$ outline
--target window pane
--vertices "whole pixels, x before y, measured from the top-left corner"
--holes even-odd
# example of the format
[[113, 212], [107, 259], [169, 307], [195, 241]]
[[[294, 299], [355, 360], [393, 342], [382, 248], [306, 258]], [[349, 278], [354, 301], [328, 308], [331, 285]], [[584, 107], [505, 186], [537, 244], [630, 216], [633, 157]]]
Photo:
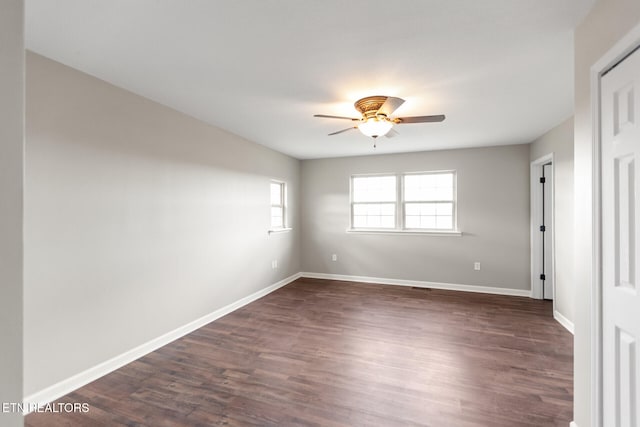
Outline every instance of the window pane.
[[423, 174], [425, 175], [420, 175], [421, 179], [421, 183], [422, 187], [436, 187], [437, 185], [437, 174]]
[[284, 227], [283, 214], [283, 208], [281, 207], [273, 207], [272, 205], [271, 210], [271, 227]]
[[405, 203], [405, 215], [409, 216], [412, 215], [436, 215], [436, 207], [437, 203]]
[[452, 217], [450, 216], [440, 216], [436, 217], [436, 228], [441, 229], [452, 229], [453, 227]]
[[353, 202], [394, 202], [396, 199], [396, 176], [376, 176], [374, 177], [353, 177]]
[[412, 229], [412, 228], [427, 229], [453, 229], [453, 203], [446, 202], [444, 203], [405, 203], [405, 228]]
[[404, 176], [404, 200], [409, 202], [414, 201], [428, 201], [453, 200], [453, 173], [430, 173], [428, 174], [412, 174]]
[[436, 179], [436, 186], [439, 187], [453, 187], [453, 174], [451, 173], [443, 173], [441, 174], [437, 174], [433, 175]]
[[440, 203], [436, 204], [436, 214], [440, 216], [443, 215], [451, 216], [453, 207], [451, 203]]
[[375, 204], [370, 203], [366, 204], [353, 204], [353, 228], [395, 228], [395, 204], [393, 203]]
[[410, 187], [405, 184], [404, 191], [404, 200], [409, 201], [413, 201], [420, 200], [420, 195], [417, 187]]
[[367, 205], [355, 204], [354, 203], [353, 212], [354, 216], [366, 216], [367, 212]]
[[439, 200], [439, 189], [435, 187], [426, 187], [421, 189], [420, 194], [420, 198], [417, 200]]
[[380, 216], [381, 214], [380, 210], [380, 205], [376, 205], [378, 204], [374, 205], [367, 205], [368, 209], [367, 210], [367, 215], [372, 216]]
[[414, 203], [406, 203], [405, 206], [405, 214], [406, 216], [410, 216], [419, 215], [420, 213], [420, 207], [418, 204]]
[[382, 204], [384, 205], [380, 205], [380, 209], [381, 215], [386, 216], [390, 216], [395, 217], [395, 204]]
[[428, 229], [432, 229], [436, 228], [436, 217], [434, 216], [421, 216], [420, 219], [420, 228]]
[[354, 216], [353, 223], [353, 227], [356, 228], [363, 228], [367, 226], [367, 217], [365, 216]]
[[272, 182], [270, 187], [271, 191], [271, 204], [274, 205], [278, 205], [282, 204], [282, 184], [278, 183], [274, 183]]
[[453, 188], [451, 187], [440, 187], [435, 189], [434, 200], [453, 200]]
[[419, 189], [421, 186], [421, 175], [405, 175], [404, 178], [404, 198], [408, 201], [412, 201], [419, 200]]
[[395, 220], [393, 216], [382, 216], [381, 219], [381, 227], [386, 228], [394, 228], [395, 226]]
[[407, 216], [405, 219], [405, 227], [408, 228], [420, 228], [420, 217], [418, 216]]
[[436, 204], [434, 203], [421, 203], [423, 204], [419, 204], [420, 208], [420, 211], [421, 215], [435, 215], [436, 213]]

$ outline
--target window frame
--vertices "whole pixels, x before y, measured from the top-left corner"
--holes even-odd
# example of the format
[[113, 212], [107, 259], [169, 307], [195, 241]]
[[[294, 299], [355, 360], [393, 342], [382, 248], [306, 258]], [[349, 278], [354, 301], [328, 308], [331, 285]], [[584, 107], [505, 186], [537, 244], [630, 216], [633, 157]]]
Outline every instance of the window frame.
[[[442, 232], [454, 232], [458, 231], [457, 224], [457, 172], [454, 170], [440, 170], [438, 171], [408, 172], [400, 174], [402, 180], [401, 189], [401, 200], [402, 230], [405, 230], [413, 232], [429, 232], [433, 233]], [[453, 174], [452, 191], [452, 200], [433, 200], [411, 201], [409, 202], [405, 200], [405, 184], [404, 179], [406, 176], [425, 175], [441, 175], [445, 174]], [[406, 203], [452, 203], [452, 227], [447, 229], [439, 228], [410, 228], [406, 226]]]
[[[292, 229], [287, 226], [287, 186], [286, 182], [279, 180], [272, 179], [269, 183], [269, 196], [270, 200], [269, 207], [270, 205], [269, 213], [270, 211], [269, 220], [269, 233], [273, 233], [277, 232], [288, 231]], [[281, 225], [274, 226], [272, 223], [273, 219], [272, 210], [273, 207], [278, 207], [282, 209], [282, 221]], [[275, 205], [271, 199], [271, 187], [273, 184], [280, 186], [280, 203]]]
[[[457, 170], [453, 169], [445, 170], [421, 171], [396, 173], [382, 173], [352, 174], [350, 177], [350, 187], [349, 191], [350, 207], [350, 222], [347, 232], [351, 233], [374, 234], [396, 234], [419, 235], [448, 236], [462, 236], [462, 232], [458, 228]], [[426, 201], [424, 203], [436, 203], [441, 202], [452, 203], [452, 229], [422, 228], [410, 228], [406, 227], [405, 207], [407, 203], [423, 203], [419, 201], [406, 202], [405, 197], [405, 185], [404, 180], [405, 176], [414, 175], [435, 175], [438, 174], [453, 174], [452, 200]], [[369, 177], [379, 177], [382, 176], [394, 176], [396, 180], [395, 198], [395, 202], [354, 202], [354, 178]], [[394, 228], [374, 227], [354, 227], [354, 204], [366, 204], [368, 203], [378, 204], [389, 203], [395, 204], [395, 224]]]
[[[376, 173], [372, 174], [355, 174], [350, 176], [350, 230], [359, 231], [391, 232], [398, 229], [398, 219], [399, 221], [398, 212], [398, 175], [393, 173]], [[395, 178], [395, 200], [392, 202], [382, 202], [378, 201], [370, 202], [354, 202], [354, 179], [358, 178], [381, 177], [387, 177], [391, 176]], [[366, 205], [367, 204], [394, 204], [394, 227], [354, 227], [354, 204]]]

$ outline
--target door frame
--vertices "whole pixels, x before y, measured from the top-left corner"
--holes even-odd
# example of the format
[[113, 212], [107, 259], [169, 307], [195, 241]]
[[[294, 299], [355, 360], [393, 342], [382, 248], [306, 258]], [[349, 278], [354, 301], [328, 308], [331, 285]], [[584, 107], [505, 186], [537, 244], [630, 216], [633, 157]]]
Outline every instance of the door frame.
[[601, 187], [602, 183], [601, 170], [602, 163], [601, 152], [601, 80], [602, 76], [640, 46], [640, 24], [638, 24], [608, 50], [590, 69], [590, 82], [592, 133], [592, 226], [591, 234], [592, 252], [590, 319], [591, 353], [591, 415], [592, 425], [602, 425], [603, 385], [602, 377], [603, 367], [602, 352], [603, 348], [602, 315], [602, 233], [601, 215], [602, 203]]
[[531, 208], [530, 222], [531, 242], [531, 298], [539, 299], [543, 299], [543, 287], [539, 277], [539, 273], [542, 262], [540, 255], [542, 251], [543, 242], [539, 228], [542, 223], [542, 212], [540, 208], [542, 206], [543, 198], [542, 189], [539, 180], [543, 173], [543, 166], [551, 162], [552, 173], [551, 198], [552, 202], [551, 211], [551, 217], [548, 222], [551, 224], [551, 254], [552, 264], [551, 268], [553, 284], [553, 313], [555, 314], [556, 285], [555, 276], [555, 211], [554, 207], [555, 195], [555, 185], [552, 184], [555, 180], [555, 170], [554, 153], [549, 153], [531, 162], [531, 175], [530, 182]]

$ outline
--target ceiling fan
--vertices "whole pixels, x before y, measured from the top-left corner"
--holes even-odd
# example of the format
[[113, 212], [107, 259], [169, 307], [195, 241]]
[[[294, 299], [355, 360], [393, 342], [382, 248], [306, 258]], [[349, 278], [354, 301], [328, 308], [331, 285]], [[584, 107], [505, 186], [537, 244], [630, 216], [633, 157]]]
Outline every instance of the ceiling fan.
[[314, 117], [325, 118], [349, 120], [353, 122], [358, 122], [354, 126], [334, 132], [329, 134], [329, 136], [335, 135], [355, 129], [357, 129], [365, 135], [374, 138], [381, 136], [393, 137], [398, 134], [392, 127], [397, 124], [423, 123], [434, 122], [441, 122], [445, 119], [445, 115], [414, 116], [408, 117], [399, 117], [393, 118], [389, 116], [406, 101], [398, 97], [377, 96], [369, 96], [361, 99], [355, 102], [354, 106], [361, 114], [362, 118], [353, 118], [340, 116], [316, 114]]

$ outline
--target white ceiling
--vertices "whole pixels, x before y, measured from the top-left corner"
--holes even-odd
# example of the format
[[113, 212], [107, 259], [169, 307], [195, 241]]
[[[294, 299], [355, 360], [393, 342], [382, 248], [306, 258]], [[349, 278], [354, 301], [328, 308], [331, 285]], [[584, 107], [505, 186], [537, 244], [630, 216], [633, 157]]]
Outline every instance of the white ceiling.
[[[528, 143], [571, 115], [573, 111], [573, 29], [591, 6], [594, 0], [442, 0], [438, 1], [306, 0], [26, 0], [26, 44], [29, 49], [246, 138], [300, 159], [508, 144]], [[396, 111], [397, 116], [447, 114], [444, 123], [399, 125], [396, 129], [401, 135], [392, 139], [381, 138], [374, 153], [371, 140], [355, 131], [330, 137], [325, 134], [350, 126], [346, 121], [312, 118], [315, 113], [357, 116], [352, 102], [366, 95], [399, 96], [407, 102]]]

